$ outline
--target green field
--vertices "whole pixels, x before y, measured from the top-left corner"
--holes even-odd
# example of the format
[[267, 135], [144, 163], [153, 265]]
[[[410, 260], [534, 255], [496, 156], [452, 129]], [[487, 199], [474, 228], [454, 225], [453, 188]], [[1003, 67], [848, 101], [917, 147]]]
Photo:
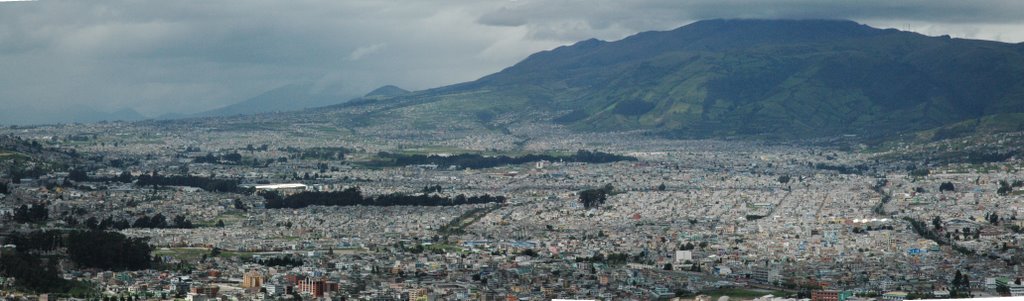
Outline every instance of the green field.
[[14, 152], [0, 151], [0, 159], [29, 159], [29, 157], [23, 154]]

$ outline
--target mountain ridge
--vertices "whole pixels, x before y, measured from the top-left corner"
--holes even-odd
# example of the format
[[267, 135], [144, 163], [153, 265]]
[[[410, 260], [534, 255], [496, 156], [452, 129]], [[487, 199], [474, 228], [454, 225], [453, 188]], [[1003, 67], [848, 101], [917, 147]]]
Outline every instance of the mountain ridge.
[[703, 20], [671, 30], [644, 32], [611, 42], [592, 39], [536, 53], [502, 71], [468, 82], [432, 89], [392, 98], [397, 107], [427, 104], [474, 115], [516, 114], [515, 110], [543, 111], [557, 115], [545, 120], [561, 123], [582, 131], [650, 130], [674, 137], [768, 136], [798, 138], [844, 134], [885, 135], [927, 129], [992, 114], [1024, 111], [1024, 57], [1022, 44], [928, 36], [891, 29], [878, 29], [847, 20], [741, 20]]

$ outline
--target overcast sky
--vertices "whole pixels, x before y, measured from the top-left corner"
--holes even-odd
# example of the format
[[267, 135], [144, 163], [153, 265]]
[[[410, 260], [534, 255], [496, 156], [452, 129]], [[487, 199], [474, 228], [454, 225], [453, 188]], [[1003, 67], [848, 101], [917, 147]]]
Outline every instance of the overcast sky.
[[53, 110], [82, 107], [108, 111], [130, 108], [150, 117], [170, 112], [187, 113], [202, 111], [234, 103], [288, 83], [313, 82], [321, 86], [339, 86], [355, 95], [389, 83], [416, 90], [473, 80], [518, 62], [531, 53], [589, 38], [616, 40], [640, 31], [672, 29], [700, 19], [721, 18], [824, 18], [849, 19], [877, 27], [905, 29], [925, 34], [995, 40], [1016, 43], [1024, 40], [1024, 0], [997, 1], [927, 0], [915, 1], [877, 0], [837, 1], [803, 0], [753, 1], [727, 0], [682, 1], [678, 0], [549, 0], [469, 1], [385, 0], [361, 1], [330, 0], [148, 1], [48, 1], [0, 2], [0, 103], [4, 108], [40, 114]]

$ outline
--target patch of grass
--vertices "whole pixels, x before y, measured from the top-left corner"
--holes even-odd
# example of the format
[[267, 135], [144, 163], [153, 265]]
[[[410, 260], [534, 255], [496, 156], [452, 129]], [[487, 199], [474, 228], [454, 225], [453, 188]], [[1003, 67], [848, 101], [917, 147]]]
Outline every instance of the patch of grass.
[[223, 213], [209, 220], [202, 221], [196, 222], [196, 226], [203, 227], [214, 227], [218, 221], [223, 221], [226, 226], [236, 224], [247, 219], [244, 213], [238, 212], [226, 212], [228, 213]]
[[0, 159], [6, 159], [25, 160], [30, 159], [30, 157], [26, 155], [20, 153], [14, 152], [0, 151]]
[[425, 252], [434, 252], [436, 251], [442, 253], [450, 252], [461, 253], [467, 253], [464, 249], [458, 246], [449, 244], [441, 243], [434, 243], [436, 244], [424, 245]]

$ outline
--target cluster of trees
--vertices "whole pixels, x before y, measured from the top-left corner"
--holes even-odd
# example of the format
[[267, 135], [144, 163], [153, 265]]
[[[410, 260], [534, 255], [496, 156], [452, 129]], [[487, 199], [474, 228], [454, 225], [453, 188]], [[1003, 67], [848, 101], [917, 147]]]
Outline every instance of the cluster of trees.
[[0, 182], [0, 194], [8, 194], [10, 193], [8, 184], [3, 182]]
[[255, 260], [252, 262], [262, 265], [270, 267], [275, 266], [301, 266], [304, 264], [301, 258], [294, 257], [290, 255], [283, 256]]
[[635, 157], [618, 155], [596, 151], [579, 150], [575, 154], [567, 156], [536, 155], [532, 154], [517, 157], [501, 156], [490, 157], [477, 154], [462, 154], [450, 156], [426, 155], [412, 155], [396, 154], [384, 152], [378, 153], [378, 157], [391, 161], [393, 166], [417, 165], [422, 164], [436, 164], [440, 166], [458, 166], [464, 168], [480, 169], [506, 165], [514, 165], [545, 160], [550, 161], [582, 162], [589, 163], [607, 163], [621, 161], [637, 161]]
[[251, 153], [257, 151], [267, 151], [269, 147], [267, 144], [263, 144], [258, 147], [254, 147], [252, 144], [248, 144], [245, 149]]
[[994, 225], [998, 225], [1001, 219], [997, 213], [993, 212], [994, 213], [986, 214], [985, 219], [987, 221]]
[[591, 257], [577, 257], [575, 262], [596, 262], [608, 264], [624, 264], [630, 261], [631, 258], [633, 262], [640, 262], [642, 256], [640, 255], [631, 256], [625, 253], [612, 253], [606, 256], [602, 253], [598, 253]]
[[1014, 224], [1010, 224], [1012, 225], [1009, 225], [1009, 229], [1015, 233], [1020, 234], [1024, 234], [1024, 227]]
[[64, 220], [69, 226], [74, 227], [82, 226], [91, 230], [121, 230], [131, 228], [177, 228], [184, 229], [195, 228], [194, 224], [183, 215], [176, 215], [171, 221], [159, 213], [151, 217], [149, 216], [143, 216], [138, 218], [133, 222], [123, 219], [115, 220], [109, 216], [101, 220], [95, 217], [91, 217], [83, 222], [80, 222], [72, 217], [68, 216]]
[[853, 233], [857, 233], [861, 234], [866, 233], [870, 231], [881, 230], [893, 230], [894, 228], [893, 226], [889, 225], [881, 225], [883, 226], [875, 227], [868, 226], [864, 228], [856, 227], [855, 226], [852, 230]]
[[235, 199], [231, 202], [233, 202], [233, 208], [236, 209], [244, 211], [248, 211], [248, 206], [239, 199]]
[[351, 151], [343, 147], [316, 147], [299, 151], [292, 157], [297, 157], [306, 160], [345, 160], [347, 154], [351, 152]]
[[[185, 229], [194, 228], [194, 224], [183, 215], [176, 215], [170, 223], [162, 214], [158, 213], [151, 217], [144, 215], [135, 220], [132, 224], [132, 228], [178, 228]], [[87, 226], [89, 223], [87, 220]]]
[[66, 238], [69, 258], [80, 266], [118, 271], [148, 269], [152, 263], [151, 255], [152, 247], [148, 244], [147, 239], [139, 238], [128, 238], [118, 232], [94, 231], [73, 231]]
[[294, 194], [284, 198], [275, 193], [271, 192], [261, 194], [265, 199], [266, 208], [270, 209], [279, 208], [302, 208], [315, 205], [326, 206], [354, 206], [358, 205], [369, 206], [449, 206], [469, 204], [502, 203], [507, 199], [502, 196], [491, 196], [487, 194], [480, 196], [467, 197], [461, 194], [453, 198], [427, 194], [417, 195], [390, 194], [373, 197], [364, 197], [358, 187], [352, 187], [344, 190], [331, 192], [305, 192]]
[[1007, 195], [1012, 192], [1014, 187], [1020, 187], [1024, 186], [1024, 181], [1018, 180], [1014, 181], [1012, 184], [1004, 180], [1000, 180], [999, 183], [1000, 187], [998, 188], [997, 193], [1000, 195]]
[[954, 277], [950, 284], [951, 290], [951, 295], [955, 297], [958, 295], [957, 292], [970, 292], [970, 280], [968, 275], [962, 274], [960, 270], [956, 270]]
[[861, 174], [869, 170], [868, 166], [864, 164], [854, 165], [855, 166], [839, 165], [835, 165], [824, 163], [817, 163], [812, 166], [817, 169], [835, 171], [841, 174]]
[[584, 190], [579, 193], [579, 199], [586, 209], [594, 208], [604, 204], [606, 200], [608, 195], [613, 191], [613, 187], [611, 184], [607, 184], [603, 187], [594, 189], [590, 189]]
[[60, 276], [60, 271], [53, 260], [43, 261], [40, 257], [22, 252], [11, 250], [4, 250], [3, 256], [0, 256], [0, 276], [14, 278], [17, 280], [15, 284], [18, 289], [26, 291], [43, 293], [44, 292], [60, 292], [64, 293], [73, 292], [77, 290], [87, 289], [89, 285], [84, 283], [67, 280]]
[[48, 220], [48, 209], [44, 204], [40, 204], [36, 203], [38, 204], [34, 204], [30, 207], [27, 205], [22, 205], [15, 210], [12, 215], [13, 220], [18, 223], [25, 223], [42, 222]]
[[[955, 229], [951, 232], [947, 231], [946, 236], [948, 240], [961, 239], [959, 234], [963, 233], [963, 239], [970, 239], [973, 237], [975, 240], [980, 238], [980, 230], [973, 230], [967, 227], [960, 229]], [[957, 234], [956, 238], [953, 234]]]
[[90, 181], [99, 182], [113, 182], [130, 183], [134, 181], [134, 178], [129, 171], [124, 171], [116, 177], [94, 177], [89, 179]]
[[678, 248], [678, 250], [693, 250], [697, 247], [703, 248], [707, 247], [708, 243], [706, 242], [701, 242], [697, 245], [695, 245], [691, 242], [687, 242], [686, 244], [680, 244]]
[[77, 168], [70, 170], [68, 175], [68, 179], [79, 182], [86, 181], [88, 180], [88, 176], [86, 172], [83, 169]]
[[931, 171], [927, 168], [916, 168], [911, 170], [910, 169], [909, 175], [919, 177], [924, 177], [929, 175]]
[[442, 192], [443, 189], [444, 188], [439, 185], [436, 185], [432, 186], [425, 186], [422, 191], [422, 193], [438, 193]]
[[940, 192], [947, 191], [955, 191], [955, 187], [953, 183], [951, 182], [944, 182], [940, 184], [939, 189]]
[[30, 178], [34, 179], [44, 175], [48, 174], [48, 171], [40, 166], [36, 165], [30, 166], [24, 166], [17, 164], [11, 166], [9, 172], [12, 183], [20, 183], [22, 178]]
[[420, 254], [426, 252], [430, 252], [433, 254], [443, 254], [447, 251], [442, 247], [436, 247], [436, 245], [429, 245], [429, 246], [422, 244], [416, 244], [411, 247], [407, 247], [403, 244], [398, 246], [406, 252], [416, 254]]
[[917, 220], [908, 218], [908, 220], [911, 224], [913, 231], [922, 237], [930, 239], [934, 241], [939, 242], [938, 236], [925, 225], [925, 223]]
[[147, 269], [152, 265], [151, 254], [152, 248], [144, 238], [129, 238], [119, 233], [95, 230], [84, 231], [78, 230], [47, 230], [13, 234], [10, 238], [12, 243], [18, 246], [19, 252], [52, 251], [62, 247], [66, 248], [67, 258], [82, 267], [117, 271]]
[[967, 159], [963, 161], [971, 164], [980, 164], [994, 162], [1002, 162], [1007, 160], [1017, 155], [1017, 152], [1012, 151], [1006, 152], [975, 151], [966, 154]]
[[232, 164], [238, 164], [241, 162], [242, 158], [241, 154], [235, 152], [231, 153], [222, 155], [215, 155], [212, 153], [207, 153], [205, 156], [197, 157], [192, 161], [195, 163], [204, 163], [219, 164], [223, 163]]
[[73, 181], [80, 182], [113, 182], [130, 183], [134, 181], [134, 177], [127, 171], [123, 172], [117, 176], [107, 177], [89, 177], [84, 169], [76, 168], [69, 171], [68, 179]]
[[136, 184], [143, 187], [148, 186], [185, 186], [201, 188], [208, 191], [227, 192], [245, 192], [238, 187], [239, 181], [231, 179], [218, 179], [211, 177], [187, 176], [163, 176], [155, 173], [152, 175], [140, 175]]
[[[908, 221], [911, 225], [913, 231], [922, 237], [933, 241], [940, 245], [949, 245], [950, 243], [942, 238], [938, 233], [938, 232], [929, 228], [926, 223], [909, 217], [905, 217], [904, 220]], [[933, 218], [933, 227], [935, 222]], [[954, 249], [958, 246], [954, 245]], [[939, 222], [941, 223], [941, 219]]]

